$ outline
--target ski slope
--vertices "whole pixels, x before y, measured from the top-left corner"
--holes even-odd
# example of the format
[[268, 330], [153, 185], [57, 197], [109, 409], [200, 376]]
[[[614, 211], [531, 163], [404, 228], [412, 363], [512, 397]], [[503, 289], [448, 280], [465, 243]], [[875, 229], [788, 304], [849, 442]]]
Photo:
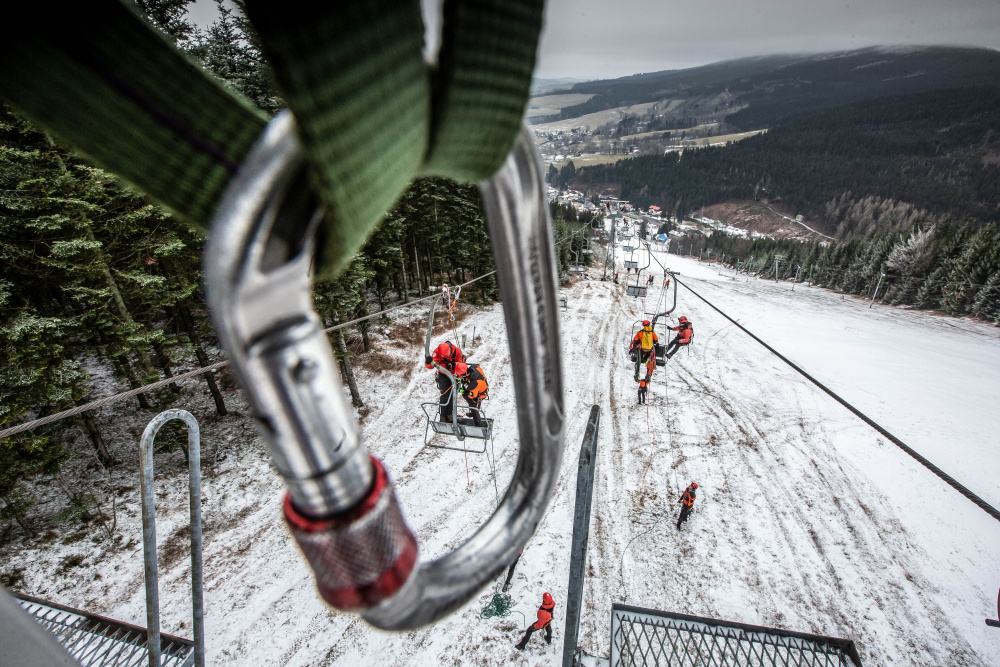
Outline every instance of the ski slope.
[[[520, 561], [512, 590], [516, 612], [505, 619], [479, 619], [490, 591], [431, 628], [400, 634], [382, 633], [324, 606], [280, 519], [281, 487], [258, 440], [234, 443], [231, 456], [204, 480], [207, 653], [211, 665], [560, 665], [578, 453], [591, 404], [602, 408], [580, 645], [589, 655], [608, 656], [612, 602], [853, 638], [867, 665], [1000, 665], [1000, 632], [982, 623], [995, 612], [1000, 525], [682, 288], [676, 310], [694, 322], [695, 340], [655, 374], [648, 408], [635, 405], [635, 383], [624, 351], [634, 323], [654, 309], [661, 278], [645, 301], [624, 296], [624, 285], [582, 280], [566, 290], [569, 308], [562, 312], [567, 447], [553, 503]], [[1000, 330], [980, 323], [868, 304], [821, 289], [731, 278], [714, 267], [671, 255], [657, 255], [695, 289], [993, 504], [1000, 503], [1000, 449], [995, 432], [1000, 406]], [[435, 399], [432, 373], [422, 368], [423, 309], [404, 309], [390, 328], [373, 332], [373, 341], [391, 370], [358, 370], [358, 382], [369, 409], [363, 420], [367, 447], [386, 463], [425, 560], [454, 548], [488, 517], [513, 473], [518, 434], [502, 313], [498, 305], [467, 317], [458, 333], [480, 337], [466, 349], [491, 380], [488, 414], [495, 419], [496, 487], [490, 457], [423, 447], [424, 422], [419, 403]], [[20, 558], [34, 561], [24, 591], [138, 624], [145, 624], [137, 511], [120, 519], [129, 544], [83, 570], [58, 573], [43, 552], [26, 551]], [[186, 480], [176, 467], [158, 495], [161, 560], [161, 606], [165, 632], [190, 635], [189, 572], [181, 525], [186, 512]], [[512, 647], [548, 589], [556, 598], [553, 644], [547, 647], [537, 634], [522, 654]], [[695, 512], [680, 534], [674, 527], [680, 492], [692, 480], [701, 485]]]

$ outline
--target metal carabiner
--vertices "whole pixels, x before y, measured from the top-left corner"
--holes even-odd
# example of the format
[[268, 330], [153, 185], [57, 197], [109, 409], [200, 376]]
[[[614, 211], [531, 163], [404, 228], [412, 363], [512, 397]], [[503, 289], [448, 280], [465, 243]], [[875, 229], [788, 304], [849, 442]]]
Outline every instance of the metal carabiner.
[[478, 531], [455, 550], [433, 561], [419, 563], [416, 539], [404, 520], [389, 478], [380, 462], [366, 453], [359, 428], [343, 397], [332, 350], [312, 305], [312, 266], [316, 235], [323, 213], [309, 185], [291, 114], [283, 111], [269, 124], [227, 190], [212, 225], [204, 262], [208, 301], [220, 341], [251, 404], [261, 435], [289, 489], [283, 508], [293, 534], [315, 574], [320, 593], [335, 608], [362, 612], [366, 622], [386, 630], [410, 630], [436, 621], [467, 602], [515, 558], [536, 529], [554, 490], [562, 458], [564, 421], [554, 247], [541, 169], [530, 135], [524, 130], [502, 169], [480, 186], [493, 248], [510, 347], [521, 445], [513, 480], [497, 510]]

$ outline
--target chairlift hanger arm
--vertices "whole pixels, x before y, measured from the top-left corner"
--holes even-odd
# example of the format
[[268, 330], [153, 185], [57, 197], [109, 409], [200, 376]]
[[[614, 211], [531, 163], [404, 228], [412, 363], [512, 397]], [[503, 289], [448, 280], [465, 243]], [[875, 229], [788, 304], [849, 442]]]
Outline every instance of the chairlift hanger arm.
[[655, 314], [651, 324], [655, 330], [657, 320], [661, 317], [667, 317], [676, 309], [677, 301], [677, 296], [678, 286], [675, 277], [676, 272], [673, 272], [666, 268], [655, 256], [651, 250], [648, 242], [644, 242], [647, 250], [647, 255], [653, 259], [663, 270], [665, 275], [671, 275], [673, 287], [673, 304], [669, 309], [661, 313]]

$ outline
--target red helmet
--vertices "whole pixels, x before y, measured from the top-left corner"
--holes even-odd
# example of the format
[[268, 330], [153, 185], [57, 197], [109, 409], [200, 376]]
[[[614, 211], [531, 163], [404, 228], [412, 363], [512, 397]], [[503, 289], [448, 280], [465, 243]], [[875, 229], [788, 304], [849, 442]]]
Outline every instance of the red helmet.
[[550, 593], [546, 592], [542, 595], [543, 603], [548, 604], [550, 605], [554, 603], [553, 599]]
[[696, 482], [692, 482], [691, 487], [693, 489], [698, 489], [699, 487], [697, 483]]
[[434, 356], [440, 359], [446, 359], [450, 357], [452, 353], [452, 348], [451, 344], [446, 342], [441, 344], [435, 349]]
[[454, 373], [455, 376], [464, 376], [468, 370], [468, 366], [464, 363], [459, 362], [455, 364]]
[[645, 326], [650, 326], [650, 324], [651, 324], [649, 320], [643, 320], [642, 325]]
[[682, 316], [679, 318], [679, 322], [683, 323], [687, 323], [688, 321], [689, 320], [685, 317], [687, 316]]

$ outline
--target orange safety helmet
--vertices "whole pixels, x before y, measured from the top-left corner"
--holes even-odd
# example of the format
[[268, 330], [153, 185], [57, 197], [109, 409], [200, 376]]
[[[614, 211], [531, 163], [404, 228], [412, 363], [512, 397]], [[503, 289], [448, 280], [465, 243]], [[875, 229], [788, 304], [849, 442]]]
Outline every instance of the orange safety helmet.
[[699, 487], [697, 483], [692, 481], [691, 488], [696, 489], [700, 488]]
[[650, 324], [651, 324], [649, 320], [643, 320], [642, 325], [645, 326], [650, 326]]
[[467, 364], [461, 362], [455, 363], [454, 374], [456, 376], [463, 376], [467, 373], [468, 369]]
[[679, 322], [682, 323], [687, 323], [688, 321], [689, 320], [685, 317], [687, 316], [682, 316], [679, 318]]
[[440, 359], [447, 359], [451, 355], [451, 351], [452, 347], [449, 343], [441, 343], [435, 350], [434, 356]]
[[543, 603], [548, 604], [554, 604], [553, 598], [552, 597], [550, 593], [546, 592], [542, 595]]

